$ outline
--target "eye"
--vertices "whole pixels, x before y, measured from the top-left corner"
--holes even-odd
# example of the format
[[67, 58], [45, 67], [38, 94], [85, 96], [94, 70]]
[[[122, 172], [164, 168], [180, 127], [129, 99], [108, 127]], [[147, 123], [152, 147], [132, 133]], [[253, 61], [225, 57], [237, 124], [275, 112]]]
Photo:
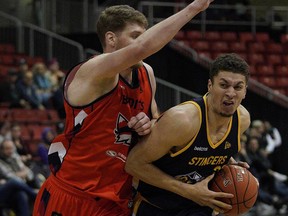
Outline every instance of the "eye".
[[141, 34], [139, 33], [133, 33], [131, 36], [131, 38], [135, 39], [139, 37]]
[[229, 87], [228, 86], [226, 83], [221, 83], [219, 84], [221, 88], [225, 89]]
[[242, 85], [238, 85], [233, 88], [237, 91], [241, 91], [243, 88], [243, 86]]

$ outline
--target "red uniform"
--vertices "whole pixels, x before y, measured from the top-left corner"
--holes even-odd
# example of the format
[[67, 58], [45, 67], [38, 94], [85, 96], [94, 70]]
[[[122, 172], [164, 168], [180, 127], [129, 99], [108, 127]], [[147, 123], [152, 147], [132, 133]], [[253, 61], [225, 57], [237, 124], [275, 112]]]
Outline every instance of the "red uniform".
[[[64, 103], [66, 114], [66, 120], [64, 133], [56, 137], [50, 147], [49, 152], [49, 162], [52, 174], [43, 185], [35, 202], [33, 215], [53, 215], [77, 215], [96, 215], [129, 215], [132, 198], [132, 190], [131, 177], [125, 172], [124, 168], [127, 155], [130, 148], [137, 141], [137, 134], [130, 129], [127, 125], [130, 118], [136, 115], [140, 112], [144, 112], [151, 117], [151, 111], [152, 91], [148, 74], [144, 66], [133, 71], [133, 85], [129, 84], [120, 76], [117, 86], [109, 92], [86, 106], [80, 107], [72, 107], [65, 99]], [[79, 64], [69, 73], [65, 81], [65, 89], [68, 86], [80, 66]]]

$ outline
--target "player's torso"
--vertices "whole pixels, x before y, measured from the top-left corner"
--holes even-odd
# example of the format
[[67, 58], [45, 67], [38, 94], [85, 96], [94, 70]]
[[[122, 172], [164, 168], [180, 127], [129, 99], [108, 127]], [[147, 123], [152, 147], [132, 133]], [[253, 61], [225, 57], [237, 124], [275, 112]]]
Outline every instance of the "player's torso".
[[[207, 132], [206, 111], [203, 99], [195, 104], [201, 109], [202, 121], [201, 128], [197, 134], [186, 147], [179, 151], [168, 154], [153, 163], [155, 165], [166, 173], [181, 181], [188, 183], [193, 184], [205, 178], [221, 168], [224, 164], [228, 163], [230, 157], [238, 152], [240, 143], [239, 142], [240, 137], [239, 130], [238, 113], [235, 113], [231, 119], [228, 129], [222, 139], [215, 143], [212, 142]], [[191, 205], [191, 202], [175, 194], [159, 189], [150, 186], [140, 181], [139, 190], [144, 197], [145, 198], [152, 203], [163, 208], [172, 209], [187, 206]], [[164, 198], [166, 201], [162, 202]]]
[[[130, 118], [140, 112], [144, 112], [151, 117], [150, 110], [152, 97], [152, 93], [148, 75], [146, 69], [143, 67], [133, 74], [138, 77], [139, 83], [132, 86], [127, 83], [120, 77], [117, 85], [113, 90], [85, 107], [71, 107], [65, 100], [66, 122], [64, 134], [58, 136], [53, 142], [49, 151], [49, 158], [50, 166], [56, 175], [57, 178], [96, 197], [108, 196], [109, 199], [117, 199], [117, 196], [121, 196], [117, 190], [121, 189], [129, 177], [124, 170], [124, 166], [129, 149], [135, 137], [133, 132], [127, 125]], [[111, 191], [112, 195], [106, 192]]]

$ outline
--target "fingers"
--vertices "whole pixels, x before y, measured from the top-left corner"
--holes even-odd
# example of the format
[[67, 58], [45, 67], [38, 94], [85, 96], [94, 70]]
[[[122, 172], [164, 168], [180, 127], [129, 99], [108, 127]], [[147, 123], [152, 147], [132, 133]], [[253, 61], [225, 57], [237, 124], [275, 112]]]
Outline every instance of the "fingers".
[[[216, 213], [223, 213], [227, 211], [232, 209], [232, 205], [225, 203], [217, 199], [214, 199], [209, 207], [211, 207], [215, 212]], [[232, 198], [234, 196], [231, 194], [229, 194], [223, 195], [226, 193], [221, 194], [224, 196], [228, 196], [229, 195], [230, 197], [228, 198]], [[232, 195], [232, 197], [231, 196]]]
[[142, 112], [138, 114], [137, 115], [132, 117], [128, 123], [128, 127], [129, 127], [135, 130], [138, 134], [142, 136], [147, 134], [150, 133], [151, 129], [151, 122], [149, 118], [145, 113]]

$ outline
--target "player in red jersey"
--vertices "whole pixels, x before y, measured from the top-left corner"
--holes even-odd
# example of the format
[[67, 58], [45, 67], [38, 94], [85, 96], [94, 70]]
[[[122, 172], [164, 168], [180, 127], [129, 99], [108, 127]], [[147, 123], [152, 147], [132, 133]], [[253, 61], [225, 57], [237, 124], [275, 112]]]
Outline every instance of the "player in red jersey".
[[152, 68], [141, 61], [147, 57], [158, 51], [173, 38], [178, 31], [197, 14], [207, 8], [212, 0], [196, 0], [181, 11], [147, 30], [147, 21], [143, 14], [126, 5], [111, 6], [102, 12], [97, 23], [97, 33], [102, 44], [104, 53], [77, 65], [67, 74], [64, 85], [64, 103], [66, 115], [65, 132], [54, 139], [49, 150], [49, 162], [52, 173], [43, 185], [37, 197], [34, 207], [33, 216], [60, 215], [66, 216], [70, 215], [125, 216], [131, 214], [132, 196], [132, 185], [131, 176], [125, 172], [124, 167], [129, 150], [137, 141], [138, 137], [150, 133], [151, 119], [157, 117], [157, 107], [154, 98], [156, 86]]

